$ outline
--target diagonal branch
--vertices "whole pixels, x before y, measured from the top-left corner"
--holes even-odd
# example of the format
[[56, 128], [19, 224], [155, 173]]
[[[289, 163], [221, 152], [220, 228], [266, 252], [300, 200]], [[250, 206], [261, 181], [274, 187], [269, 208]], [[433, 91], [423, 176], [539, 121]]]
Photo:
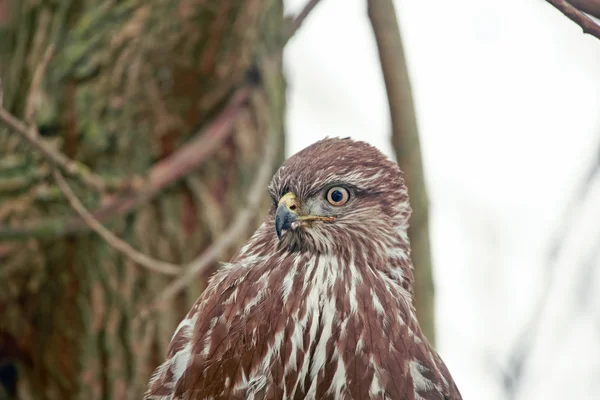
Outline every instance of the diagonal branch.
[[25, 103], [25, 107], [24, 118], [26, 122], [31, 122], [34, 112], [36, 99], [38, 95], [38, 91], [42, 80], [45, 74], [48, 65], [53, 55], [55, 47], [52, 43], [45, 51], [41, 61], [35, 69], [28, 93]]
[[[148, 174], [148, 183], [145, 189], [129, 195], [117, 197], [102, 208], [92, 212], [93, 217], [100, 222], [105, 222], [112, 218], [127, 214], [154, 197], [164, 188], [180, 179], [195, 169], [215, 152], [226, 138], [230, 135], [237, 116], [246, 104], [251, 91], [251, 87], [244, 87], [237, 90], [224, 110], [192, 139], [169, 156], [152, 166]], [[56, 237], [88, 230], [90, 228], [78, 218], [73, 218], [68, 220], [52, 219], [17, 227], [0, 226], [0, 238], [14, 238], [51, 236]], [[0, 113], [4, 110], [0, 109]]]
[[164, 304], [188, 285], [192, 281], [205, 272], [218, 258], [220, 254], [238, 242], [240, 238], [246, 231], [260, 205], [265, 188], [269, 182], [275, 157], [275, 150], [277, 146], [275, 135], [270, 134], [266, 139], [263, 161], [248, 191], [246, 206], [237, 215], [232, 223], [222, 234], [220, 239], [207, 248], [201, 255], [184, 267], [185, 272], [161, 291], [151, 304], [139, 312], [136, 318], [146, 318], [152, 310]]
[[293, 37], [300, 28], [314, 8], [319, 4], [320, 0], [309, 0], [302, 10], [294, 17], [287, 19], [286, 23], [284, 26], [288, 29], [285, 35], [286, 39], [286, 42]]
[[566, 1], [579, 10], [583, 12], [593, 16], [600, 19], [600, 0], [568, 0]]
[[94, 218], [77, 197], [68, 184], [60, 172], [54, 168], [53, 174], [58, 186], [65, 196], [71, 206], [77, 213], [89, 228], [98, 234], [108, 245], [140, 265], [151, 271], [169, 275], [177, 275], [181, 273], [181, 267], [170, 263], [157, 260], [138, 251], [103, 226], [99, 221]]
[[58, 167], [70, 176], [78, 179], [88, 186], [96, 190], [101, 192], [111, 187], [102, 177], [92, 172], [89, 168], [82, 164], [71, 159], [59, 151], [53, 148], [37, 134], [37, 130], [33, 127], [29, 127], [20, 120], [11, 114], [5, 108], [0, 108], [0, 120], [9, 128], [14, 132], [17, 133], [33, 147], [41, 153], [45, 159], [53, 165]]
[[544, 275], [545, 281], [541, 292], [536, 299], [531, 316], [522, 329], [507, 357], [507, 366], [501, 374], [504, 384], [504, 389], [510, 399], [517, 398], [523, 382], [525, 369], [535, 349], [534, 345], [542, 333], [542, 319], [549, 307], [552, 291], [556, 285], [559, 270], [558, 265], [560, 253], [564, 251], [569, 236], [575, 235], [577, 228], [577, 214], [582, 212], [585, 207], [585, 202], [589, 199], [594, 180], [600, 178], [600, 140], [596, 146], [596, 154], [565, 207], [550, 244], [547, 259], [548, 266]]
[[[572, 0], [567, 1], [565, 0], [548, 0], [546, 1], [563, 13], [566, 17], [570, 19], [582, 28], [584, 33], [592, 35], [599, 39], [600, 39], [600, 25], [587, 16], [579, 9], [573, 6], [577, 4], [587, 3], [586, 9], [590, 11], [598, 11], [598, 6], [596, 1]], [[572, 5], [568, 3], [574, 3]], [[590, 14], [594, 15], [592, 12]]]
[[308, 2], [299, 14], [293, 18], [292, 23], [293, 32], [295, 33], [300, 28], [314, 8], [319, 4], [320, 0], [309, 0]]

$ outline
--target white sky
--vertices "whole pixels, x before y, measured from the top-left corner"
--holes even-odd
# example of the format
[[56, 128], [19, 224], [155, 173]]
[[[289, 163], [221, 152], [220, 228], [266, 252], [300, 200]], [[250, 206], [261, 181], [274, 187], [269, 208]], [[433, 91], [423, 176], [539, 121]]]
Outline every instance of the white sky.
[[[409, 63], [420, 128], [426, 174], [432, 205], [432, 242], [435, 265], [438, 346], [466, 399], [504, 399], [497, 374], [533, 310], [546, 278], [549, 241], [578, 182], [597, 155], [600, 121], [600, 41], [590, 36], [542, 0], [428, 0], [399, 0], [395, 1]], [[322, 0], [285, 51], [288, 86], [288, 156], [325, 136], [348, 136], [370, 142], [392, 157], [389, 136], [389, 116], [376, 48], [367, 16], [365, 0]], [[534, 359], [527, 367], [527, 381], [518, 399], [600, 399], [600, 322], [596, 319], [569, 320], [577, 308], [564, 305], [576, 290], [568, 281], [578, 269], [563, 268], [544, 316], [544, 333], [536, 346]], [[559, 261], [560, 265], [578, 264], [587, 250], [600, 242], [600, 197], [600, 188], [579, 217], [579, 224], [590, 223], [585, 232], [587, 242], [571, 245]], [[286, 0], [288, 13], [300, 10], [305, 0]], [[581, 360], [592, 348], [596, 354], [589, 360]], [[571, 323], [570, 329], [556, 329]]]

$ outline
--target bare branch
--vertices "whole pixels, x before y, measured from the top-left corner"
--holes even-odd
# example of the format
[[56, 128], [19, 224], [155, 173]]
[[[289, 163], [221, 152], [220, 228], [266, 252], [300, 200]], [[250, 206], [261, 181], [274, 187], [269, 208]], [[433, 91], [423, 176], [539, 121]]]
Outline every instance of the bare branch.
[[387, 93], [391, 120], [392, 140], [398, 163], [403, 171], [405, 181], [409, 191], [412, 211], [408, 233], [411, 243], [415, 277], [415, 306], [418, 320], [425, 335], [433, 343], [435, 339], [434, 318], [434, 293], [429, 236], [429, 201], [425, 185], [418, 129], [410, 81], [402, 42], [397, 21], [393, 0], [368, 0], [368, 14], [374, 31]]
[[294, 17], [289, 18], [286, 20], [286, 24], [284, 24], [285, 30], [285, 34], [286, 42], [293, 37], [300, 28], [314, 8], [319, 4], [320, 0], [309, 0], [302, 10]]
[[40, 84], [45, 73], [50, 60], [53, 54], [55, 46], [52, 44], [49, 45], [44, 54], [41, 61], [36, 68], [33, 75], [32, 80], [27, 97], [25, 103], [25, 121], [30, 122], [33, 116], [35, 105], [36, 97], [37, 97]]
[[568, 0], [566, 1], [579, 10], [591, 15], [595, 17], [600, 19], [600, 0]]
[[517, 398], [522, 385], [524, 368], [528, 363], [542, 330], [542, 322], [550, 303], [550, 297], [558, 279], [559, 269], [559, 255], [563, 251], [570, 236], [577, 232], [577, 214], [582, 212], [585, 207], [585, 202], [589, 198], [594, 180], [600, 178], [600, 140], [596, 145], [596, 149], [593, 159], [583, 177], [573, 192], [569, 201], [565, 207], [558, 225], [550, 242], [547, 258], [547, 268], [544, 274], [544, 280], [542, 290], [536, 300], [529, 319], [523, 327], [512, 348], [508, 353], [506, 371], [502, 375], [505, 391], [510, 398]]
[[78, 162], [71, 159], [62, 153], [54, 149], [49, 145], [38, 135], [35, 127], [29, 127], [23, 122], [11, 114], [5, 108], [0, 108], [0, 119], [8, 128], [17, 133], [44, 156], [45, 159], [53, 165], [58, 167], [69, 175], [78, 179], [88, 186], [96, 190], [101, 192], [114, 187], [98, 175], [94, 173], [86, 166]]
[[[130, 189], [139, 189], [145, 186], [143, 182], [148, 181], [148, 188], [138, 196], [133, 196], [137, 199], [146, 198], [149, 193], [153, 193], [183, 176], [212, 154], [231, 131], [231, 129], [220, 129], [231, 124], [230, 118], [248, 98], [250, 89], [245, 87], [238, 90], [233, 96], [229, 105], [211, 126], [176, 153], [156, 164], [150, 171], [146, 180], [138, 176], [123, 178], [115, 180], [107, 180], [91, 171], [88, 167], [70, 158], [48, 145], [37, 133], [36, 129], [27, 125], [4, 109], [0, 107], [0, 120], [13, 131], [19, 134], [36, 149], [53, 165], [58, 167], [70, 176], [77, 178], [85, 184], [101, 192], [107, 189], [125, 190]], [[53, 48], [49, 48], [44, 57], [45, 62], [50, 59]], [[43, 75], [43, 68], [37, 68], [36, 73], [38, 81]], [[125, 203], [135, 205], [138, 203], [131, 204], [131, 198]]]
[[[220, 146], [223, 141], [232, 133], [233, 124], [249, 98], [251, 87], [239, 88], [232, 97], [229, 103], [224, 110], [192, 139], [169, 156], [152, 166], [147, 176], [148, 183], [145, 190], [139, 191], [132, 194], [117, 197], [102, 208], [92, 212], [93, 217], [100, 222], [105, 222], [112, 218], [127, 214], [154, 197], [164, 188], [190, 173], [213, 154]], [[78, 218], [68, 220], [52, 219], [17, 227], [0, 226], [0, 238], [13, 238], [51, 236], [56, 237], [88, 230], [90, 228]], [[0, 117], [3, 110], [0, 108]]]
[[299, 14], [293, 18], [292, 23], [292, 27], [293, 29], [292, 34], [298, 31], [309, 15], [318, 4], [319, 4], [320, 0], [309, 0], [308, 2]]
[[182, 270], [180, 266], [154, 259], [138, 251], [104, 227], [99, 221], [95, 219], [76, 196], [62, 175], [57, 169], [53, 169], [53, 175], [60, 189], [64, 194], [71, 206], [89, 227], [95, 232], [111, 247], [121, 253], [135, 262], [151, 271], [169, 275], [176, 275], [180, 274]]
[[214, 120], [213, 120], [191, 140], [175, 152], [170, 156], [159, 162], [150, 170], [149, 177], [150, 182], [149, 191], [153, 193], [178, 180], [190, 172], [211, 156], [220, 146], [223, 141], [232, 133], [232, 129], [237, 117], [249, 98], [251, 91], [251, 87], [244, 87], [235, 92], [229, 103]]
[[248, 191], [246, 207], [239, 212], [232, 223], [222, 234], [220, 239], [215, 242], [209, 247], [199, 256], [184, 267], [185, 272], [162, 291], [148, 307], [140, 311], [137, 318], [146, 318], [152, 310], [159, 307], [164, 304], [188, 285], [192, 281], [205, 272], [218, 258], [221, 253], [237, 243], [247, 229], [249, 224], [260, 206], [260, 202], [271, 177], [271, 173], [275, 157], [275, 150], [277, 146], [274, 139], [275, 135], [269, 135], [266, 139], [264, 159]]
[[568, 18], [570, 19], [582, 28], [584, 33], [592, 35], [599, 39], [600, 39], [600, 25], [587, 16], [580, 10], [569, 3], [589, 3], [590, 7], [588, 9], [592, 10], [591, 6], [595, 6], [589, 1], [577, 1], [571, 0], [568, 2], [565, 0], [547, 0], [547, 2], [551, 4], [560, 11]]

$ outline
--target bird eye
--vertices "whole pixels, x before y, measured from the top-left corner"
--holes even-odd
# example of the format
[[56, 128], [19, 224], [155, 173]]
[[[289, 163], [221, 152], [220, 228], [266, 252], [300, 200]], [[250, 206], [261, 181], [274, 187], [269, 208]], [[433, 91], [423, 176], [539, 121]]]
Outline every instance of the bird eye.
[[347, 203], [350, 197], [350, 193], [346, 188], [342, 187], [333, 187], [328, 190], [326, 197], [329, 203], [335, 206], [341, 206]]

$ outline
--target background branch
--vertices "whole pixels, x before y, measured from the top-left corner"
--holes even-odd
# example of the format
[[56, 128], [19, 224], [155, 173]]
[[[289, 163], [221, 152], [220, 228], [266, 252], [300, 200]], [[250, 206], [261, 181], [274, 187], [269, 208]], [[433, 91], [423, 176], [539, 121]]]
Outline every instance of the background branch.
[[52, 57], [54, 50], [55, 46], [51, 43], [46, 50], [43, 56], [41, 62], [37, 66], [32, 78], [32, 81], [26, 99], [25, 106], [24, 119], [30, 124], [35, 110], [35, 103], [38, 95], [38, 91], [42, 80], [45, 74], [48, 64]]
[[544, 280], [541, 292], [536, 300], [529, 319], [524, 325], [513, 346], [508, 352], [506, 366], [500, 375], [502, 379], [504, 389], [508, 399], [517, 399], [525, 379], [525, 370], [535, 350], [535, 346], [543, 332], [542, 319], [551, 303], [552, 292], [558, 281], [560, 256], [561, 252], [565, 251], [570, 236], [574, 236], [577, 229], [578, 214], [585, 208], [585, 202], [589, 199], [593, 183], [600, 175], [600, 140], [596, 145], [596, 150], [590, 164], [566, 205], [550, 243], [546, 264], [547, 268], [544, 274]]
[[320, 0], [309, 0], [308, 2], [298, 15], [294, 17], [292, 21], [292, 25], [294, 33], [300, 28], [306, 19], [316, 6], [319, 4]]
[[286, 26], [287, 30], [286, 36], [286, 42], [294, 36], [301, 27], [309, 15], [319, 3], [321, 0], [309, 0], [302, 10], [295, 16], [288, 19]]
[[43, 155], [46, 160], [69, 175], [78, 179], [88, 186], [98, 191], [103, 191], [110, 187], [104, 179], [91, 171], [88, 167], [78, 162], [71, 159], [59, 151], [56, 150], [46, 143], [37, 133], [35, 127], [29, 127], [23, 122], [11, 114], [5, 108], [0, 108], [0, 119], [9, 129], [18, 134]]
[[[114, 217], [125, 215], [151, 199], [164, 188], [180, 179], [191, 172], [214, 153], [231, 133], [236, 118], [248, 100], [251, 91], [251, 87], [243, 87], [236, 91], [228, 104], [219, 115], [215, 118], [191, 140], [164, 159], [155, 164], [150, 170], [147, 176], [148, 183], [143, 190], [127, 195], [117, 197], [101, 208], [90, 213], [98, 222], [105, 222]], [[47, 236], [57, 237], [88, 230], [89, 226], [77, 217], [65, 220], [55, 219], [34, 222], [30, 224], [16, 227], [0, 226], [0, 238], [42, 237]], [[23, 123], [9, 114], [9, 120], [26, 129]], [[33, 137], [35, 143], [43, 143]], [[4, 110], [0, 108], [0, 119]], [[62, 153], [55, 153], [58, 157], [62, 157]]]
[[415, 276], [415, 306], [420, 326], [431, 343], [435, 341], [434, 316], [434, 288], [433, 284], [429, 232], [429, 202], [426, 190], [422, 163], [418, 129], [409, 76], [393, 0], [368, 0], [368, 13], [375, 36], [388, 98], [392, 132], [392, 143], [400, 166], [404, 173], [404, 179], [409, 191], [412, 213], [408, 234], [410, 239]]
[[184, 267], [184, 273], [162, 290], [150, 305], [139, 312], [137, 318], [146, 318], [152, 310], [158, 308], [163, 304], [167, 304], [170, 299], [205, 272], [218, 259], [220, 254], [239, 241], [246, 231], [255, 214], [260, 208], [260, 202], [272, 176], [272, 170], [275, 159], [275, 152], [278, 147], [276, 135], [270, 134], [265, 142], [264, 158], [259, 170], [249, 189], [245, 206], [237, 215], [230, 226], [223, 232], [220, 238], [211, 245], [199, 256]]
[[[579, 4], [580, 7], [585, 2], [585, 8], [591, 11], [598, 12], [596, 1], [592, 2], [583, 0], [571, 0], [568, 2], [564, 0], [546, 0], [548, 2], [560, 11], [566, 16], [582, 28], [584, 33], [592, 35], [599, 39], [600, 39], [600, 25], [584, 14], [582, 9], [580, 10], [572, 5]], [[595, 15], [594, 13], [590, 12], [590, 14]]]
[[600, 18], [600, 0], [568, 0], [566, 1], [579, 10], [591, 15], [597, 18]]
[[182, 272], [181, 267], [170, 263], [157, 260], [138, 251], [121, 239], [107, 229], [90, 214], [74, 193], [60, 172], [54, 168], [53, 174], [58, 186], [65, 196], [71, 206], [83, 220], [87, 226], [99, 235], [109, 246], [118, 251], [135, 262], [151, 271], [169, 275], [176, 275]]

